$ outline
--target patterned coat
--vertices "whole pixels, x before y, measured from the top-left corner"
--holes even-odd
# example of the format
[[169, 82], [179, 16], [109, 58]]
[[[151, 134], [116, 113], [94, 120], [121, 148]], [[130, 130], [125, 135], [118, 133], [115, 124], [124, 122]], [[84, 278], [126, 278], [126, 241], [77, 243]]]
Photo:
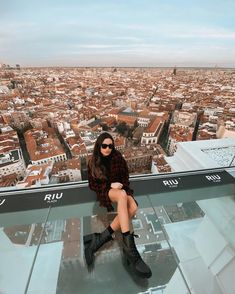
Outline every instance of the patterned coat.
[[125, 160], [119, 151], [115, 150], [111, 153], [110, 162], [110, 173], [108, 176], [108, 180], [102, 180], [95, 178], [91, 175], [91, 170], [88, 164], [88, 176], [89, 186], [91, 190], [95, 191], [97, 196], [97, 200], [100, 202], [100, 206], [102, 206], [106, 207], [108, 211], [112, 211], [114, 210], [112, 206], [111, 202], [108, 196], [108, 193], [111, 188], [111, 183], [115, 182], [119, 182], [123, 184], [123, 188], [126, 192], [128, 196], [129, 195], [133, 197], [133, 191], [129, 186], [129, 173], [126, 161]]

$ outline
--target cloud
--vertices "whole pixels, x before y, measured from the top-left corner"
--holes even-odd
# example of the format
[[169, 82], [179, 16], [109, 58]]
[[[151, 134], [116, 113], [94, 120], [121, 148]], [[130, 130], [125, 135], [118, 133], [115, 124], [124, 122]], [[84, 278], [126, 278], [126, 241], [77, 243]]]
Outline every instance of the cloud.
[[220, 29], [213, 29], [207, 28], [203, 29], [199, 28], [201, 29], [191, 29], [190, 32], [184, 31], [186, 32], [182, 31], [181, 33], [175, 34], [176, 37], [183, 38], [193, 38], [198, 37], [196, 38], [217, 39], [234, 39], [235, 41], [235, 32], [231, 31], [224, 30]]
[[119, 25], [121, 24], [117, 25], [117, 27], [121, 28], [119, 29], [130, 30], [140, 30], [144, 31], [150, 28], [152, 28], [148, 25], [133, 24], [127, 25], [129, 24], [123, 25]]
[[86, 45], [78, 45], [78, 48], [91, 49], [107, 49], [120, 47], [120, 45], [115, 45], [109, 44], [111, 45], [103, 44], [86, 44], [88, 45], [84, 44]]
[[[120, 29], [131, 30], [136, 30], [141, 31], [141, 33], [145, 32], [145, 36], [154, 36], [156, 37], [161, 36], [179, 38], [195, 38], [195, 37], [199, 38], [222, 39], [235, 39], [235, 31], [231, 30], [227, 30], [223, 28], [217, 27], [199, 26], [191, 25], [187, 27], [185, 24], [180, 24], [176, 25], [176, 24], [169, 25], [165, 24], [164, 26], [160, 25], [153, 26], [148, 24], [143, 25], [133, 24], [131, 25], [119, 25]], [[140, 39], [141, 38], [136, 38], [137, 40]], [[136, 37], [133, 37], [133, 41], [134, 39]]]
[[[149, 62], [159, 60], [167, 62], [171, 60], [196, 60], [200, 59], [204, 61], [213, 57], [216, 60], [234, 60], [235, 34], [235, 29], [232, 12], [234, 7], [233, 1], [226, 1], [226, 5], [220, 3], [219, 7], [208, 0], [192, 3], [181, 1], [173, 1], [172, 4], [157, 0], [141, 1], [132, 0], [128, 1], [99, 1], [55, 0], [31, 3], [25, 0], [20, 1], [10, 0], [12, 4], [4, 5], [6, 10], [0, 19], [0, 59], [7, 59], [9, 64], [14, 60], [20, 63], [25, 60], [34, 65], [38, 60], [45, 61], [45, 65], [54, 60], [60, 60], [61, 55], [65, 60], [69, 60], [70, 56], [81, 61], [86, 56], [92, 59], [98, 56], [97, 61], [101, 63], [109, 58], [110, 64], [112, 56], [117, 61], [140, 60]], [[135, 5], [135, 13], [132, 12]]]
[[134, 37], [130, 36], [125, 36], [127, 37], [122, 36], [124, 37], [114, 37], [111, 39], [116, 40], [124, 41], [135, 42], [142, 42], [144, 41], [143, 38]]

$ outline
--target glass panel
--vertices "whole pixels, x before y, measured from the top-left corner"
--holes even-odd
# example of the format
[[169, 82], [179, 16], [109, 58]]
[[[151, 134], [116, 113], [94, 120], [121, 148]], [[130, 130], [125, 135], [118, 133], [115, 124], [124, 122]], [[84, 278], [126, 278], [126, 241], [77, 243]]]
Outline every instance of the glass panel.
[[[18, 293], [115, 293], [158, 293], [170, 294], [203, 293], [200, 285], [207, 285], [208, 294], [215, 294], [220, 293], [220, 287], [226, 288], [228, 293], [235, 293], [234, 287], [231, 283], [231, 275], [234, 271], [235, 244], [234, 229], [235, 209], [234, 192], [232, 184], [174, 191], [150, 194], [146, 196], [135, 196], [140, 206], [133, 222], [134, 232], [140, 236], [135, 239], [139, 251], [144, 261], [151, 267], [153, 275], [149, 280], [138, 279], [122, 259], [122, 241], [120, 233], [116, 233], [115, 241], [110, 242], [101, 248], [96, 255], [95, 266], [92, 271], [88, 271], [84, 261], [84, 253], [83, 236], [92, 233], [102, 231], [113, 220], [114, 214], [107, 214], [105, 209], [101, 209], [97, 203], [91, 202], [74, 205], [22, 212], [0, 214], [1, 233], [0, 246], [1, 261], [0, 266], [1, 273], [0, 286], [0, 292], [13, 294]], [[141, 187], [150, 193], [155, 190], [156, 182], [146, 181], [138, 180], [136, 186], [136, 195], [142, 194]], [[13, 275], [17, 278], [18, 283], [10, 283]], [[195, 268], [199, 274], [195, 277]], [[225, 197], [222, 195], [234, 195]]]
[[[194, 243], [190, 240], [191, 232], [195, 227], [201, 220], [204, 214], [196, 202], [187, 202], [185, 203], [179, 203], [170, 205], [158, 206], [154, 207], [155, 214], [151, 217], [155, 222], [155, 226], [153, 221], [152, 223], [153, 229], [158, 238], [158, 231], [160, 231], [162, 235], [162, 239], [167, 243], [175, 260], [177, 264], [177, 268], [175, 268], [175, 271], [170, 278], [166, 287], [166, 293], [190, 293], [190, 287], [188, 284], [187, 278], [185, 276], [185, 272], [181, 266], [182, 258], [180, 253], [186, 254], [185, 255], [189, 254], [193, 251], [192, 247], [192, 243]], [[175, 289], [181, 289], [175, 292]], [[181, 233], [180, 235], [179, 230]]]
[[42, 210], [38, 210], [0, 214], [0, 293], [14, 294], [17, 293], [24, 293], [32, 270], [41, 236], [43, 236], [43, 226], [49, 211], [47, 208]]
[[[223, 293], [222, 289], [226, 288], [227, 293], [234, 293], [235, 286], [231, 279], [232, 275], [231, 269], [235, 267], [234, 258], [235, 238], [233, 233], [234, 229], [235, 205], [234, 196], [232, 197], [225, 197], [201, 200], [194, 202], [187, 202], [161, 206], [154, 208], [157, 217], [162, 227], [162, 230], [169, 243], [173, 255], [178, 261], [178, 265], [177, 269], [166, 287], [166, 293], [170, 294], [177, 293], [205, 293], [205, 288], [207, 294]], [[181, 285], [187, 285], [186, 288]], [[175, 289], [180, 289], [175, 292]]]
[[[106, 228], [115, 216], [113, 213], [106, 214], [106, 210], [95, 215], [96, 207], [94, 207], [93, 216], [85, 215], [83, 208], [79, 205], [68, 206], [51, 209], [45, 230], [46, 238], [42, 240], [39, 250], [29, 286], [28, 293], [32, 293], [36, 288], [38, 293], [97, 293], [161, 293], [170, 280], [177, 268], [177, 263], [163, 232], [162, 227], [146, 195], [137, 198], [139, 205], [138, 211], [133, 221], [134, 233], [140, 236], [134, 240], [143, 259], [150, 267], [152, 271], [152, 277], [149, 279], [142, 279], [136, 276], [123, 259], [122, 246], [122, 237], [120, 233], [115, 233], [115, 240], [106, 244], [96, 253], [95, 265], [92, 270], [88, 270], [84, 260], [84, 253], [83, 236], [95, 232], [100, 232]], [[79, 213], [83, 214], [82, 218]]]

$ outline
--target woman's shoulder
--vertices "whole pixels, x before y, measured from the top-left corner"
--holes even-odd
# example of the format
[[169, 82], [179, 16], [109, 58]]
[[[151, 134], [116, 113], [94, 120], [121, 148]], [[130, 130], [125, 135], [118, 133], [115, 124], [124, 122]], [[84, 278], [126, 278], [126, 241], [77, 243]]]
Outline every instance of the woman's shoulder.
[[125, 160], [125, 159], [120, 151], [116, 150], [115, 150], [113, 154], [112, 161], [116, 162], [120, 164], [122, 164]]
[[123, 157], [120, 151], [119, 151], [115, 149], [113, 153], [113, 158], [117, 158], [118, 159], [123, 158]]

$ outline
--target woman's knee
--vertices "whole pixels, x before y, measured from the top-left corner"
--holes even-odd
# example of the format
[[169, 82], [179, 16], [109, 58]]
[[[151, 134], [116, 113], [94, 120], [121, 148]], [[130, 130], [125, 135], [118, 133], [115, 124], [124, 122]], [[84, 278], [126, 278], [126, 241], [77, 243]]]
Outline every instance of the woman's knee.
[[132, 217], [137, 213], [138, 207], [134, 199], [133, 198], [129, 200], [129, 207], [128, 212], [129, 210], [129, 215]]
[[118, 201], [125, 202], [127, 202], [127, 195], [125, 190], [120, 190], [119, 194], [118, 195]]
[[125, 190], [113, 189], [111, 189], [109, 193], [109, 199], [110, 197], [111, 201], [120, 202], [127, 202], [127, 195]]
[[135, 214], [136, 215], [138, 208], [136, 204], [135, 204], [129, 208], [129, 213], [132, 218]]

